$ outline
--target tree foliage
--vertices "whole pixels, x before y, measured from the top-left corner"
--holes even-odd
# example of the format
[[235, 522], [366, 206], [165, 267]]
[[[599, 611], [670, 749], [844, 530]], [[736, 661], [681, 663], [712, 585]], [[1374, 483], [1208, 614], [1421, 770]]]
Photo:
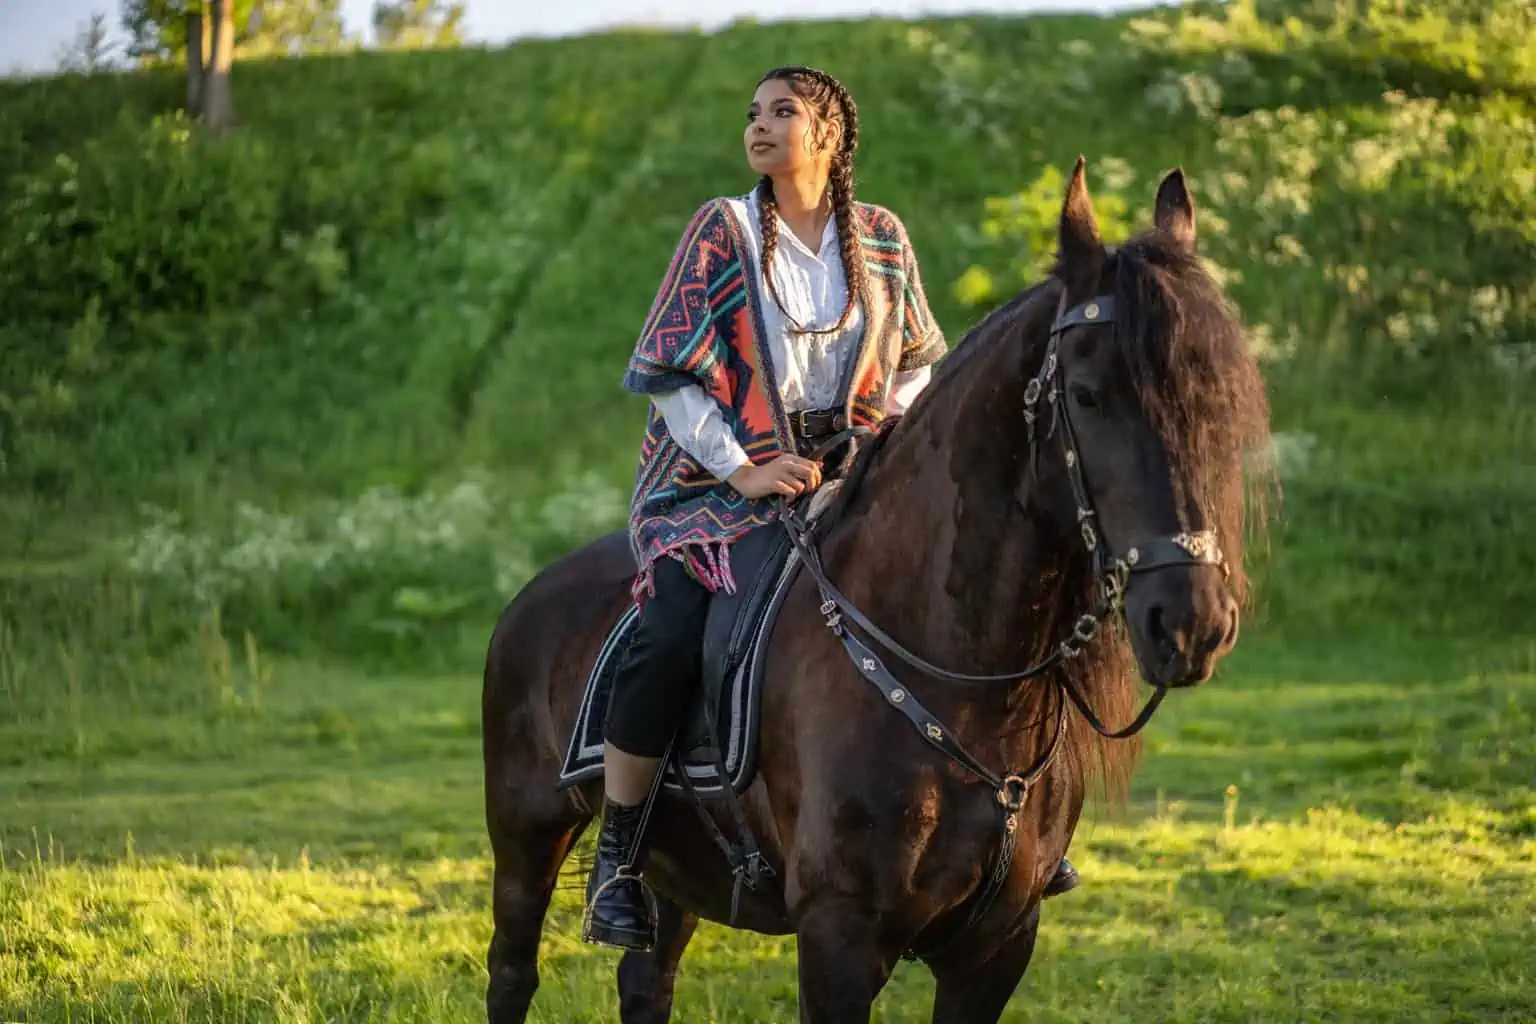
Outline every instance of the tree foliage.
[[70, 42], [61, 47], [58, 56], [58, 69], [68, 72], [94, 73], [114, 66], [116, 45], [110, 41], [105, 14], [94, 11], [88, 20], [79, 28]]
[[[183, 59], [187, 49], [187, 27], [189, 15], [199, 15], [206, 20], [212, 14], [215, 4], [206, 0], [122, 0], [121, 24], [128, 36], [127, 55], [143, 64], [174, 63]], [[234, 0], [235, 42], [238, 48], [248, 37], [248, 25], [259, 0]]]
[[[296, 55], [308, 52], [323, 52], [338, 49], [346, 43], [340, 0], [234, 0], [235, 53], [240, 58], [277, 54]], [[206, 19], [215, 5], [205, 0], [122, 0], [122, 24], [130, 39], [126, 53], [142, 63], [172, 63], [182, 60], [187, 50], [188, 15], [200, 15]]]
[[295, 56], [305, 53], [328, 52], [340, 49], [347, 42], [339, 0], [257, 0], [246, 38], [239, 46], [239, 56], [248, 57], [276, 54]]
[[388, 49], [412, 49], [450, 47], [462, 44], [461, 27], [466, 5], [460, 0], [380, 0], [374, 5], [373, 20], [377, 47]]

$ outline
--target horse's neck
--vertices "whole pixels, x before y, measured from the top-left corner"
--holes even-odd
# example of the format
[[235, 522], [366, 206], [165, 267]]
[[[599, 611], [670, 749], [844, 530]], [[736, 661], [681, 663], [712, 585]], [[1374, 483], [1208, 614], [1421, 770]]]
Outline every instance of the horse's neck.
[[[972, 353], [943, 388], [906, 417], [882, 446], [849, 510], [849, 528], [835, 532], [827, 556], [828, 570], [852, 602], [908, 649], [945, 669], [977, 675], [1021, 670], [1043, 656], [1061, 612], [1062, 547], [1043, 518], [1022, 508], [1017, 495], [1030, 461], [1021, 408], [1026, 363], [1010, 339], [976, 339], [991, 350]], [[921, 686], [922, 699], [954, 716], [950, 727], [970, 733], [1008, 731], [996, 715], [1005, 707], [1014, 715], [1033, 712], [1035, 700], [1011, 701], [1005, 687], [982, 690], [934, 681]], [[968, 730], [963, 723], [973, 716], [978, 726]]]

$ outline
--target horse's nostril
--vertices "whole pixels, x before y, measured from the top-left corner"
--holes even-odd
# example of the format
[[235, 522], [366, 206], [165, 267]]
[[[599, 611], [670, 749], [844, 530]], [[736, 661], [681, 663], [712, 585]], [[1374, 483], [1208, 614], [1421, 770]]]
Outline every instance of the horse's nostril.
[[1240, 626], [1240, 612], [1235, 602], [1229, 607], [1229, 619], [1222, 646], [1228, 649], [1234, 646], [1237, 640]]
[[1173, 650], [1172, 638], [1167, 631], [1163, 607], [1159, 604], [1154, 603], [1148, 608], [1146, 622], [1146, 630], [1148, 639], [1152, 641], [1158, 650], [1167, 653]]

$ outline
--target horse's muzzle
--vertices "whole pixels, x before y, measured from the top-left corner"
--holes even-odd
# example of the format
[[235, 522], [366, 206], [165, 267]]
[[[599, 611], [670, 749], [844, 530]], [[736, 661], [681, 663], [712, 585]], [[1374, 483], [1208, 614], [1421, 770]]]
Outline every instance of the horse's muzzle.
[[1128, 589], [1125, 612], [1132, 643], [1142, 674], [1148, 683], [1162, 687], [1184, 687], [1200, 685], [1211, 677], [1219, 660], [1233, 648], [1238, 637], [1240, 612], [1217, 568], [1199, 564], [1186, 568], [1166, 569], [1139, 579]]

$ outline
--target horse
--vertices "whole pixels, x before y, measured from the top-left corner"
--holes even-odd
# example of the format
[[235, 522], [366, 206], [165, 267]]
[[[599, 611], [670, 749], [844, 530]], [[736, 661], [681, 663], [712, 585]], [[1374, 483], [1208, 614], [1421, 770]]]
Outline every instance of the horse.
[[[963, 335], [908, 412], [861, 439], [847, 477], [813, 523], [789, 503], [781, 514], [800, 566], [763, 631], [758, 769], [732, 810], [758, 840], [765, 884], [749, 887], [710, 841], [733, 823], [716, 804], [653, 789], [646, 872], [659, 922], [653, 947], [621, 954], [617, 977], [623, 1024], [670, 1021], [677, 967], [701, 918], [766, 935], [796, 935], [800, 1020], [814, 1024], [863, 1022], [900, 959], [920, 960], [935, 976], [934, 1022], [996, 1023], [1031, 962], [1044, 889], [1065, 853], [1091, 789], [1123, 797], [1141, 753], [1137, 733], [1167, 691], [1202, 685], [1236, 643], [1241, 611], [1251, 600], [1243, 548], [1263, 516], [1253, 453], [1270, 442], [1267, 394], [1237, 313], [1198, 256], [1194, 203], [1180, 168], [1161, 178], [1149, 228], [1115, 248], [1103, 244], [1079, 156], [1062, 201], [1056, 262], [1049, 274], [992, 310]], [[623, 532], [596, 539], [544, 568], [503, 609], [487, 647], [482, 700], [486, 824], [494, 856], [486, 1012], [491, 1024], [525, 1021], [539, 983], [538, 947], [559, 870], [601, 802], [601, 778], [555, 784], [592, 664], [631, 605], [635, 563]], [[1142, 691], [1137, 676], [1151, 686], [1143, 711], [1130, 722]]]

